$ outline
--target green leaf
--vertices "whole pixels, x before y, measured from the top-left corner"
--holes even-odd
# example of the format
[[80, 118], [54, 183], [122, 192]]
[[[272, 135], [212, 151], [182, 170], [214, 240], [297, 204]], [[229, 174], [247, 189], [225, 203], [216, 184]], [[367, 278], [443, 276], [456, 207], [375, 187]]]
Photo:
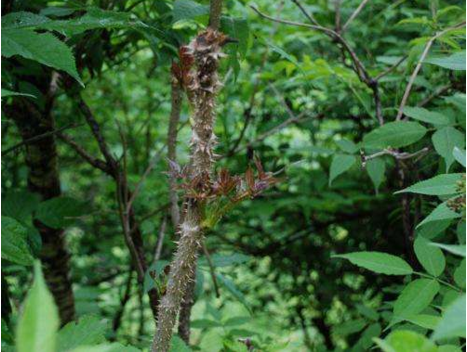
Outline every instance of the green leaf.
[[398, 257], [386, 253], [378, 252], [355, 252], [341, 255], [333, 255], [332, 258], [341, 258], [349, 260], [352, 263], [356, 265], [372, 271], [378, 273], [389, 275], [408, 275], [414, 272], [409, 264], [404, 260]]
[[337, 140], [336, 143], [342, 151], [347, 153], [352, 154], [356, 153], [359, 149], [357, 145], [353, 142], [349, 140], [343, 139], [339, 140]]
[[2, 199], [2, 207], [1, 211], [2, 215], [10, 217], [24, 223], [30, 223], [32, 219], [32, 214], [37, 208], [40, 202], [40, 197], [36, 194], [26, 191], [9, 191]]
[[41, 203], [40, 204], [36, 213], [36, 218], [48, 226], [56, 229], [72, 225], [75, 222], [76, 218], [86, 214], [86, 205], [83, 203], [72, 198], [66, 197], [56, 197]]
[[147, 25], [137, 19], [133, 14], [122, 12], [104, 10], [96, 7], [89, 7], [85, 15], [68, 20], [53, 20], [45, 16], [35, 14], [28, 12], [14, 12], [2, 17], [2, 29], [20, 29], [47, 30], [60, 32], [65, 35], [70, 36], [78, 34], [87, 30], [103, 28], [109, 29], [120, 28], [149, 28]]
[[413, 331], [403, 330], [398, 330], [393, 332], [384, 340], [379, 339], [375, 339], [375, 341], [380, 348], [385, 352], [437, 352], [437, 348], [433, 342], [428, 339], [424, 336], [418, 333]]
[[458, 193], [457, 190], [457, 182], [463, 179], [463, 174], [459, 173], [455, 173], [451, 174], [445, 174], [439, 175], [424, 181], [419, 182], [403, 190], [394, 193], [397, 194], [407, 192], [428, 195], [449, 195]]
[[350, 169], [356, 162], [356, 156], [336, 154], [333, 158], [330, 168], [329, 185], [331, 185], [332, 181], [338, 176]]
[[433, 134], [432, 139], [433, 145], [437, 153], [445, 159], [446, 167], [446, 172], [448, 172], [450, 167], [454, 160], [453, 152], [455, 147], [460, 149], [464, 149], [465, 145], [465, 135], [456, 129], [452, 127], [445, 127]]
[[245, 18], [221, 17], [221, 27], [222, 31], [230, 37], [234, 39], [238, 40], [238, 43], [229, 44], [229, 47], [233, 47], [237, 48], [239, 54], [242, 59], [246, 57], [249, 41], [249, 25], [247, 19]]
[[17, 352], [56, 352], [56, 336], [59, 325], [59, 318], [57, 308], [44, 280], [39, 262], [35, 262], [34, 267], [35, 276], [33, 285], [27, 295], [22, 314], [19, 320], [16, 341]]
[[428, 58], [423, 61], [424, 63], [433, 64], [445, 68], [452, 70], [461, 70], [466, 71], [466, 50], [454, 53], [449, 56], [432, 58]]
[[384, 179], [386, 167], [386, 165], [383, 159], [379, 158], [375, 158], [368, 161], [366, 163], [365, 167], [368, 174], [374, 185], [376, 192], [377, 192], [380, 186]]
[[432, 246], [435, 246], [447, 251], [448, 252], [459, 256], [466, 257], [466, 245], [448, 245], [440, 243], [431, 243]]
[[244, 305], [247, 310], [251, 312], [251, 310], [249, 306], [243, 293], [238, 290], [233, 282], [229, 279], [223, 275], [219, 273], [216, 273], [216, 276], [219, 282], [220, 283], [240, 302]]
[[395, 122], [390, 122], [372, 131], [363, 137], [363, 147], [370, 148], [383, 149], [388, 147], [397, 148], [407, 146], [412, 144], [423, 138], [427, 131], [425, 127], [416, 122], [406, 122], [399, 121]]
[[69, 323], [59, 331], [57, 339], [57, 351], [60, 352], [70, 351], [82, 345], [94, 345], [100, 343], [105, 342], [105, 337], [106, 325], [98, 318], [92, 315], [88, 315], [80, 318], [78, 322], [71, 322]]
[[217, 329], [211, 329], [213, 330], [209, 330], [206, 334], [204, 334], [202, 339], [199, 345], [201, 351], [218, 352], [222, 350], [223, 348], [223, 337], [220, 331], [217, 331]]
[[441, 318], [442, 317], [432, 315], [424, 314], [415, 314], [417, 315], [410, 316], [406, 318], [406, 320], [414, 324], [424, 328], [427, 329], [434, 330], [436, 326], [439, 322]]
[[431, 245], [430, 246], [430, 242], [421, 236], [418, 236], [414, 243], [414, 250], [418, 260], [422, 265], [428, 273], [434, 276], [440, 276], [443, 272], [445, 268], [446, 263], [444, 255], [442, 251], [438, 248]]
[[173, 336], [173, 337], [171, 341], [171, 346], [169, 352], [190, 352], [192, 351], [181, 338], [177, 336]]
[[446, 116], [440, 113], [436, 112], [432, 112], [426, 109], [418, 107], [405, 107], [403, 111], [405, 115], [414, 119], [424, 122], [436, 125], [443, 125], [450, 124], [451, 120]]
[[417, 225], [417, 229], [418, 228], [425, 224], [436, 221], [443, 220], [452, 219], [461, 217], [461, 214], [457, 213], [452, 210], [447, 206], [447, 202], [445, 202], [438, 205], [422, 222]]
[[12, 90], [4, 89], [2, 87], [1, 92], [1, 96], [2, 98], [12, 96], [25, 96], [35, 98], [37, 97], [31, 94], [24, 93], [11, 91]]
[[230, 318], [223, 322], [223, 326], [225, 327], [229, 327], [243, 325], [251, 321], [251, 318], [247, 316], [238, 316]]
[[188, 0], [177, 0], [174, 2], [173, 13], [173, 21], [176, 22], [183, 19], [192, 19], [196, 17], [209, 14], [209, 6], [200, 4], [194, 1]]
[[454, 337], [461, 337], [465, 338], [466, 326], [466, 295], [464, 294], [451, 304], [445, 311], [439, 324], [437, 325], [433, 335], [432, 334], [432, 339], [437, 340]]
[[1, 258], [22, 265], [32, 265], [34, 260], [31, 250], [28, 243], [28, 229], [16, 220], [2, 215], [1, 224]]
[[454, 147], [453, 154], [454, 157], [456, 161], [460, 163], [462, 166], [466, 167], [466, 150], [459, 149], [458, 147]]
[[453, 276], [454, 278], [455, 283], [460, 287], [464, 289], [466, 288], [466, 259], [463, 259], [459, 265], [454, 272]]
[[10, 29], [3, 30], [1, 38], [2, 51], [2, 55], [8, 58], [14, 56], [21, 56], [27, 59], [33, 60], [45, 65], [56, 69], [65, 71], [78, 81], [82, 85], [84, 86], [77, 71], [74, 58], [71, 50], [68, 46], [53, 35], [49, 33], [39, 34], [31, 30], [23, 29]]
[[393, 319], [392, 324], [398, 322], [421, 312], [429, 306], [439, 291], [440, 287], [436, 280], [424, 279], [418, 279], [409, 283], [403, 290], [397, 299], [394, 304]]

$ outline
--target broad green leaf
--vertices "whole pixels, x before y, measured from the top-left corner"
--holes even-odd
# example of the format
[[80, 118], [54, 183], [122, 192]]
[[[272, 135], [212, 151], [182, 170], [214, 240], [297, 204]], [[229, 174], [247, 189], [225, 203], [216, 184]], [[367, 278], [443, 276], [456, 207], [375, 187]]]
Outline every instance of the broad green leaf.
[[452, 70], [461, 70], [466, 71], [466, 50], [454, 53], [448, 56], [442, 57], [438, 57], [428, 58], [423, 61], [424, 63], [433, 64], [445, 68]]
[[455, 147], [462, 149], [465, 147], [465, 134], [452, 127], [444, 127], [433, 134], [432, 139], [433, 145], [437, 153], [445, 159], [446, 167], [446, 172], [448, 172], [450, 167], [454, 161], [454, 157], [453, 152]]
[[408, 275], [414, 272], [409, 264], [404, 260], [398, 257], [386, 253], [378, 252], [356, 252], [340, 255], [333, 255], [332, 258], [341, 258], [349, 260], [352, 263], [356, 265], [372, 271], [378, 273], [389, 275]]
[[53, 20], [45, 16], [35, 14], [28, 12], [14, 12], [2, 17], [2, 29], [22, 29], [47, 30], [60, 32], [65, 35], [70, 36], [81, 33], [87, 30], [102, 28], [110, 29], [117, 28], [147, 28], [149, 27], [129, 13], [113, 11], [109, 11], [94, 7], [89, 7], [84, 15], [80, 17], [67, 20]]
[[363, 141], [363, 147], [370, 148], [383, 149], [388, 147], [397, 148], [407, 146], [412, 144], [423, 138], [427, 131], [425, 127], [416, 122], [405, 122], [399, 121], [397, 122], [390, 122], [379, 127], [364, 136]]
[[466, 245], [450, 245], [439, 243], [431, 243], [432, 246], [435, 246], [447, 251], [448, 252], [459, 256], [466, 257]]
[[396, 192], [395, 194], [407, 192], [428, 195], [449, 195], [457, 193], [457, 182], [461, 180], [464, 176], [464, 174], [458, 173], [454, 173], [452, 174], [445, 174], [439, 175], [424, 181], [419, 182], [403, 190]]
[[393, 317], [393, 324], [421, 312], [429, 306], [439, 291], [440, 287], [436, 280], [424, 279], [416, 279], [408, 284], [403, 290], [397, 299], [394, 304]]
[[460, 287], [464, 289], [465, 289], [466, 285], [466, 259], [463, 259], [459, 265], [454, 272], [453, 276], [454, 278], [455, 283]]
[[49, 33], [45, 33], [39, 34], [31, 30], [23, 29], [9, 29], [3, 31], [1, 38], [2, 51], [2, 55], [8, 58], [14, 56], [21, 56], [27, 59], [33, 60], [45, 65], [56, 69], [65, 71], [78, 81], [82, 86], [83, 84], [76, 69], [75, 60], [71, 50], [68, 46], [53, 35]]
[[375, 309], [369, 307], [362, 304], [358, 304], [356, 307], [358, 312], [363, 316], [375, 321], [379, 319], [379, 315]]
[[332, 181], [338, 176], [342, 174], [351, 168], [356, 162], [356, 158], [355, 156], [338, 154], [334, 156], [330, 167], [329, 185], [331, 185]]
[[2, 215], [1, 224], [1, 258], [22, 265], [32, 265], [34, 260], [28, 241], [28, 229], [16, 220]]
[[25, 96], [35, 98], [37, 97], [31, 94], [24, 93], [11, 91], [12, 90], [4, 89], [2, 87], [1, 92], [1, 96], [2, 98], [12, 96]]
[[173, 8], [173, 21], [176, 22], [183, 19], [192, 19], [199, 16], [209, 14], [209, 6], [200, 4], [194, 1], [190, 0], [175, 0]]
[[76, 220], [76, 218], [86, 214], [86, 205], [83, 203], [72, 198], [66, 197], [57, 197], [40, 203], [40, 204], [36, 213], [35, 217], [49, 227], [56, 228], [60, 228], [72, 225]]
[[1, 211], [2, 215], [10, 217], [24, 223], [30, 223], [32, 218], [32, 214], [37, 208], [40, 202], [40, 197], [36, 194], [26, 191], [11, 191], [6, 193], [5, 197], [2, 197], [2, 207]]
[[447, 308], [443, 314], [442, 319], [436, 327], [434, 332], [431, 339], [437, 340], [454, 337], [461, 337], [465, 338], [466, 334], [466, 295], [464, 294], [455, 301]]
[[70, 351], [82, 345], [93, 345], [105, 342], [105, 338], [106, 324], [96, 317], [94, 316], [88, 315], [80, 318], [78, 322], [71, 322], [69, 323], [59, 331], [57, 338], [57, 351], [60, 352]]
[[221, 27], [224, 33], [228, 35], [232, 38], [238, 40], [238, 43], [229, 44], [229, 48], [233, 47], [237, 48], [241, 58], [244, 59], [247, 53], [249, 41], [249, 25], [247, 19], [243, 18], [223, 17], [221, 20]]
[[190, 352], [192, 351], [181, 338], [177, 336], [173, 336], [171, 342], [171, 346], [169, 352]]
[[374, 323], [370, 325], [361, 333], [361, 335], [360, 339], [357, 342], [354, 347], [354, 350], [361, 350], [365, 351], [367, 350], [372, 346], [373, 342], [372, 340], [380, 335], [382, 331], [381, 326], [379, 323]]
[[385, 161], [381, 158], [376, 158], [368, 161], [366, 163], [365, 167], [368, 174], [374, 185], [376, 192], [379, 188], [384, 179], [386, 167], [386, 165]]
[[438, 205], [422, 222], [417, 225], [417, 228], [423, 226], [421, 225], [427, 224], [431, 222], [443, 220], [453, 219], [461, 217], [461, 214], [457, 213], [452, 210], [447, 206], [447, 202], [445, 202]]
[[443, 272], [445, 268], [446, 263], [444, 255], [440, 248], [430, 245], [430, 242], [421, 236], [418, 236], [414, 243], [414, 250], [417, 258], [422, 265], [428, 273], [434, 276], [440, 276]]
[[454, 147], [453, 154], [454, 157], [456, 161], [460, 163], [462, 166], [466, 167], [466, 150], [459, 149], [458, 147]]
[[18, 323], [16, 342], [17, 352], [56, 352], [56, 345], [57, 331], [59, 327], [59, 318], [57, 308], [44, 280], [39, 262], [35, 262], [34, 267], [34, 283], [28, 293], [24, 304], [23, 311]]
[[438, 112], [432, 112], [426, 109], [418, 107], [405, 107], [403, 111], [405, 115], [411, 118], [424, 122], [436, 125], [443, 125], [450, 124], [451, 120], [446, 116]]
[[340, 139], [342, 140], [337, 140], [336, 143], [342, 151], [347, 153], [352, 154], [356, 153], [359, 149], [357, 145], [353, 142], [349, 140], [345, 139]]
[[427, 223], [422, 226], [417, 228], [417, 235], [422, 236], [427, 239], [432, 239], [436, 237], [444, 231], [449, 227], [452, 221], [452, 219], [447, 219], [449, 220], [432, 221], [434, 222]]
[[424, 314], [415, 314], [417, 315], [410, 316], [406, 318], [406, 320], [414, 324], [424, 328], [427, 329], [434, 330], [437, 324], [438, 324], [441, 319], [441, 317], [432, 315]]
[[220, 352], [223, 348], [223, 340], [222, 333], [216, 329], [212, 329], [203, 335], [203, 336], [201, 341], [199, 345], [201, 351]]
[[445, 101], [453, 105], [458, 109], [465, 115], [466, 111], [466, 94], [464, 93], [455, 93], [454, 95], [450, 96], [444, 98]]
[[393, 332], [384, 340], [379, 339], [375, 339], [375, 341], [380, 348], [385, 352], [437, 352], [438, 350], [435, 344], [424, 336], [416, 332], [407, 330], [398, 330]]

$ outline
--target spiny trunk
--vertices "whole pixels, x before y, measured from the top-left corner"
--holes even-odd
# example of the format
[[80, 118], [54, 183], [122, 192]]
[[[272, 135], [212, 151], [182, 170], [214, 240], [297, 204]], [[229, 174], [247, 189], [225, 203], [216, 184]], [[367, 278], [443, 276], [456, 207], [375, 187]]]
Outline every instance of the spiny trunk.
[[[215, 119], [215, 99], [219, 84], [217, 74], [218, 62], [221, 55], [221, 48], [226, 37], [216, 31], [208, 28], [208, 30], [200, 34], [186, 47], [188, 55], [192, 55], [196, 66], [188, 78], [187, 90], [193, 109], [193, 116], [194, 124], [192, 130], [190, 172], [190, 180], [198, 180], [196, 190], [203, 193], [203, 189], [210, 187], [210, 176], [213, 163], [213, 150], [216, 140], [213, 130]], [[171, 266], [166, 294], [162, 299], [159, 310], [157, 331], [153, 342], [152, 351], [165, 352], [169, 350], [171, 338], [181, 303], [195, 276], [197, 255], [203, 240], [202, 217], [202, 201], [188, 198], [185, 216], [179, 228], [180, 236], [176, 253]]]
[[[45, 279], [53, 295], [59, 310], [62, 325], [74, 320], [75, 312], [74, 299], [70, 277], [70, 256], [67, 250], [63, 230], [51, 228], [35, 219], [34, 225], [41, 235], [42, 245], [40, 256], [43, 266]], [[51, 135], [34, 142], [25, 145], [25, 156], [28, 169], [28, 189], [32, 192], [39, 194], [44, 201], [61, 195], [55, 136]], [[30, 101], [18, 99], [16, 104], [12, 107], [10, 115], [17, 125], [23, 140], [27, 140], [54, 130], [54, 122], [50, 113], [42, 114]]]

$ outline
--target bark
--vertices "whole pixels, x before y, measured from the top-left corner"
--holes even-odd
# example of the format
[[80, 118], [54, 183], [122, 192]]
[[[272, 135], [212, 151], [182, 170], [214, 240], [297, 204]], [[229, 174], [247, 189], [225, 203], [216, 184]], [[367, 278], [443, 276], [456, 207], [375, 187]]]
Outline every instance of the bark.
[[[209, 186], [211, 170], [213, 163], [213, 150], [216, 140], [213, 130], [215, 119], [215, 107], [216, 93], [220, 84], [217, 75], [218, 62], [221, 55], [221, 47], [226, 37], [216, 31], [209, 29], [197, 36], [186, 49], [195, 60], [195, 67], [190, 78], [187, 88], [190, 100], [193, 106], [193, 116], [194, 124], [192, 130], [190, 172], [190, 180], [199, 180], [196, 191], [202, 192], [204, 187]], [[185, 215], [179, 229], [180, 238], [169, 276], [166, 293], [160, 302], [157, 331], [152, 346], [152, 351], [165, 352], [169, 350], [173, 330], [182, 301], [194, 278], [197, 257], [204, 235], [202, 227], [202, 201], [194, 199], [188, 199]]]
[[[34, 225], [41, 235], [42, 243], [40, 258], [42, 262], [45, 279], [53, 295], [59, 310], [62, 325], [74, 320], [75, 312], [74, 299], [70, 277], [70, 256], [67, 250], [63, 230], [51, 228], [35, 219]], [[40, 139], [33, 143], [25, 144], [25, 157], [28, 170], [28, 188], [31, 192], [39, 194], [44, 201], [61, 195], [55, 135], [51, 134], [46, 137]], [[42, 113], [31, 103], [24, 99], [17, 99], [14, 105], [6, 111], [15, 122], [20, 132], [23, 141], [54, 131], [54, 121], [50, 113]]]

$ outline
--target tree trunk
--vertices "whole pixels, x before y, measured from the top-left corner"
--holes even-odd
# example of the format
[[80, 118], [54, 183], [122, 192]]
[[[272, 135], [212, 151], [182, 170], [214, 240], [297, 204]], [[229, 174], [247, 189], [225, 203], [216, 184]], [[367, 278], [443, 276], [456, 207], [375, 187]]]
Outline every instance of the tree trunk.
[[[45, 279], [53, 295], [59, 310], [62, 325], [74, 320], [75, 314], [74, 298], [70, 276], [70, 256], [67, 250], [64, 235], [64, 230], [51, 228], [35, 219], [34, 225], [41, 235], [42, 243], [40, 258], [42, 262]], [[25, 145], [25, 157], [28, 170], [28, 190], [41, 196], [41, 200], [44, 201], [61, 195], [57, 153], [54, 135], [50, 135]], [[24, 141], [44, 134], [54, 130], [54, 122], [50, 113], [42, 113], [31, 103], [25, 99], [17, 99], [9, 113], [10, 117], [14, 120]]]

